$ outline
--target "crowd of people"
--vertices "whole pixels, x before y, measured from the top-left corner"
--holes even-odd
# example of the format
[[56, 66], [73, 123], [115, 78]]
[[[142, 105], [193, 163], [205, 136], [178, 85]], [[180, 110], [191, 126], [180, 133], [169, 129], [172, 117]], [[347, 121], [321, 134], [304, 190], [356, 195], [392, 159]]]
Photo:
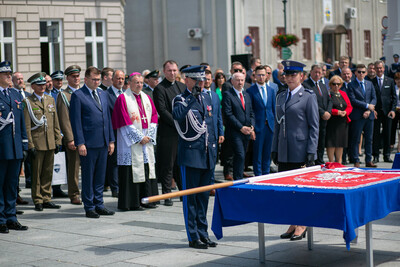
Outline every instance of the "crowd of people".
[[[176, 61], [168, 60], [163, 65], [163, 79], [159, 70], [136, 72], [126, 75], [122, 70], [87, 68], [84, 74], [84, 83], [81, 87], [81, 67], [76, 64], [50, 74], [39, 72], [27, 79], [33, 93], [27, 92], [23, 75], [19, 72], [13, 73], [9, 62], [0, 62], [0, 233], [8, 233], [9, 229], [28, 230], [16, 218], [16, 204], [28, 204], [18, 195], [19, 175], [23, 171], [25, 175], [25, 187], [30, 188], [35, 211], [62, 208], [51, 199], [61, 197], [68, 197], [73, 205], [83, 205], [87, 218], [96, 218], [115, 214], [104, 206], [103, 191], [110, 189], [112, 196], [118, 198], [119, 211], [154, 209], [159, 203], [141, 204], [141, 198], [159, 194], [157, 183], [161, 183], [161, 194], [170, 193], [176, 186], [179, 190], [213, 183], [215, 164], [221, 163], [225, 180], [237, 180], [249, 176], [250, 165], [255, 176], [324, 163], [325, 151], [330, 162], [351, 163], [360, 168], [363, 144], [366, 167], [377, 167], [382, 152], [384, 162], [392, 162], [391, 153], [393, 149], [400, 153], [400, 145], [394, 148], [400, 117], [399, 87], [400, 83], [400, 66], [397, 53], [392, 66], [386, 66], [383, 58], [367, 65], [353, 65], [347, 56], [341, 56], [336, 67], [323, 64], [313, 64], [309, 73], [304, 71], [305, 65], [294, 61], [282, 61], [275, 70], [270, 66], [261, 64], [260, 58], [252, 58], [248, 71], [241, 62], [232, 62], [229, 74], [218, 68], [214, 73], [206, 62], [195, 66], [185, 65], [179, 69]], [[206, 215], [209, 193], [183, 198], [185, 219], [190, 247], [203, 248], [217, 246], [208, 238]], [[54, 155], [62, 151], [66, 154], [68, 194], [62, 191], [60, 185], [52, 185]], [[304, 227], [291, 226], [282, 238], [301, 239], [305, 232]], [[163, 205], [172, 206], [174, 201], [166, 199]], [[79, 170], [81, 170], [82, 185], [79, 191]], [[271, 167], [271, 160], [279, 167]], [[65, 77], [67, 85], [63, 86]]]

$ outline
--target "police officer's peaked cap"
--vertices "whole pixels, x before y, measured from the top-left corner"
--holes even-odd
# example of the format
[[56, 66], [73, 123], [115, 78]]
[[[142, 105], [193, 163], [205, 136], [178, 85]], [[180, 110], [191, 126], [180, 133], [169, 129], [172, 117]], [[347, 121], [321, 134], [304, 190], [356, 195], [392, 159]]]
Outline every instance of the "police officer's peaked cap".
[[12, 64], [8, 61], [2, 61], [4, 62], [0, 62], [0, 73], [8, 72], [12, 72], [11, 65]]
[[303, 69], [306, 65], [300, 62], [288, 60], [283, 60], [282, 63], [284, 67], [284, 73], [287, 74], [292, 74], [300, 72], [303, 72]]
[[205, 79], [205, 72], [206, 66], [200, 65], [197, 65], [193, 66], [183, 69], [181, 72], [185, 74], [186, 77], [199, 81], [204, 81]]
[[158, 78], [159, 76], [159, 70], [154, 70], [150, 72], [145, 76], [146, 79], [151, 78]]
[[378, 60], [385, 61], [386, 59], [386, 57], [384, 56], [382, 57]]
[[77, 65], [72, 65], [68, 67], [65, 71], [65, 75], [67, 76], [74, 73], [80, 73], [81, 71], [81, 67]]
[[63, 71], [59, 70], [58, 70], [54, 72], [49, 76], [54, 80], [55, 79], [60, 79], [62, 80], [64, 76], [64, 75]]
[[28, 82], [32, 84], [36, 84], [41, 85], [46, 84], [46, 82], [45, 78], [43, 74], [46, 74], [42, 72], [38, 72], [40, 73], [37, 73], [31, 76], [28, 80]]
[[394, 54], [393, 57], [395, 58], [399, 58], [399, 55], [398, 54]]

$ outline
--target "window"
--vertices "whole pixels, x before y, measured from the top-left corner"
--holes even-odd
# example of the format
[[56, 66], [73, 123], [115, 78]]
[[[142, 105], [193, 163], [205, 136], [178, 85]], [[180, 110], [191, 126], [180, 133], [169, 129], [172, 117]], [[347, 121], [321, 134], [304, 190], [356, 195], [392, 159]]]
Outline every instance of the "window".
[[106, 44], [105, 39], [106, 41], [105, 30], [105, 25], [104, 21], [85, 21], [85, 33], [86, 55], [86, 63], [87, 67], [94, 66], [100, 69], [104, 68], [107, 64], [106, 53]]
[[14, 20], [0, 20], [0, 62], [4, 61], [6, 60], [11, 62], [12, 66], [14, 66], [13, 69], [15, 71], [16, 62], [15, 61], [16, 57], [15, 44], [14, 23]]
[[62, 42], [62, 28], [61, 21], [57, 20], [53, 21], [40, 21], [40, 38], [41, 60], [41, 69], [48, 74], [50, 74], [55, 71], [64, 69]]
[[259, 58], [260, 56], [260, 50], [259, 31], [259, 27], [249, 27], [249, 33], [253, 40], [252, 47], [252, 51], [253, 57]]
[[303, 58], [309, 60], [313, 59], [312, 58], [311, 53], [311, 37], [310, 28], [303, 28], [302, 30], [302, 34], [303, 52]]
[[364, 30], [364, 56], [367, 58], [371, 58], [371, 34], [370, 30]]
[[352, 50], [352, 31], [351, 29], [347, 29], [346, 40], [345, 38], [346, 50], [346, 55], [350, 56], [348, 57], [353, 57]]
[[[285, 32], [285, 28], [283, 27], [277, 27], [277, 34], [284, 34]], [[278, 51], [279, 58], [282, 58], [282, 50], [278, 48], [277, 47]]]

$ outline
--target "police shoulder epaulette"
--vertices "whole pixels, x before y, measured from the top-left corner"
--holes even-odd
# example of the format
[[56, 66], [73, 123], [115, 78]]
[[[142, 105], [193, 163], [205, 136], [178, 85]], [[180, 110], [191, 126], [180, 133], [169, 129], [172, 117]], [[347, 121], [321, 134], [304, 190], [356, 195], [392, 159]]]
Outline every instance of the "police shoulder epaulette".
[[306, 88], [304, 88], [304, 91], [310, 93], [310, 94], [314, 94], [313, 90]]
[[282, 93], [288, 91], [286, 90], [281, 90], [277, 92], [277, 96], [278, 95]]

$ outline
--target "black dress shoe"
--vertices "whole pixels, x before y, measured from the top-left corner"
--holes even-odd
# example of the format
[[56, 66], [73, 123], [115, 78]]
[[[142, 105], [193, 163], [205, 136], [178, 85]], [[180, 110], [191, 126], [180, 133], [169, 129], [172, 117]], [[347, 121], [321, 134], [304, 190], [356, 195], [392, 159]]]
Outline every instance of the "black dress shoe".
[[53, 202], [46, 202], [44, 203], [43, 204], [43, 208], [50, 209], [60, 209], [61, 207], [61, 206], [56, 204]]
[[189, 241], [189, 247], [191, 247], [197, 249], [207, 249], [208, 247], [208, 245], [204, 243], [200, 242], [200, 240], [196, 240], [194, 241]]
[[16, 210], [16, 214], [19, 215], [25, 214], [24, 213], [24, 211], [18, 210]]
[[375, 156], [374, 157], [373, 162], [378, 163], [379, 161], [379, 157]]
[[98, 218], [101, 216], [93, 210], [90, 211], [87, 211], [86, 213], [86, 217], [91, 218]]
[[206, 238], [200, 238], [201, 242], [202, 242], [208, 246], [209, 247], [216, 247], [217, 245], [217, 243], [213, 241], [211, 241], [208, 237]]
[[291, 238], [294, 234], [295, 230], [291, 231], [293, 232], [285, 233], [281, 235], [280, 236], [281, 239], [287, 239]]
[[136, 211], [143, 211], [146, 209], [141, 206], [138, 207], [134, 208], [131, 208], [131, 210]]
[[119, 191], [112, 191], [112, 197], [117, 198], [118, 198], [119, 193], [117, 192]]
[[102, 215], [108, 216], [113, 215], [116, 213], [113, 211], [111, 211], [106, 208], [100, 209], [101, 208], [96, 208], [95, 210], [97, 214]]
[[28, 230], [28, 227], [26, 226], [21, 225], [18, 221], [7, 221], [7, 225], [8, 229], [16, 230], [19, 231], [23, 231]]
[[57, 191], [54, 191], [53, 194], [53, 198], [67, 198], [68, 196], [68, 194], [67, 194], [61, 190]]
[[389, 157], [385, 157], [384, 160], [384, 162], [393, 163], [393, 160]]
[[0, 224], [0, 233], [6, 234], [9, 233], [9, 230], [6, 224]]
[[173, 206], [173, 203], [171, 199], [166, 199], [164, 203], [165, 206]]
[[40, 204], [35, 204], [35, 206], [34, 210], [39, 211], [43, 211], [43, 204], [39, 203]]
[[293, 241], [302, 240], [302, 238], [305, 238], [307, 230], [306, 228], [303, 233], [299, 235], [293, 235], [290, 239], [290, 241]]
[[27, 205], [28, 203], [28, 201], [25, 201], [18, 193], [16, 203], [19, 205]]
[[148, 204], [142, 204], [141, 206], [145, 208], [152, 209], [158, 208], [157, 207], [154, 203], [150, 203]]

